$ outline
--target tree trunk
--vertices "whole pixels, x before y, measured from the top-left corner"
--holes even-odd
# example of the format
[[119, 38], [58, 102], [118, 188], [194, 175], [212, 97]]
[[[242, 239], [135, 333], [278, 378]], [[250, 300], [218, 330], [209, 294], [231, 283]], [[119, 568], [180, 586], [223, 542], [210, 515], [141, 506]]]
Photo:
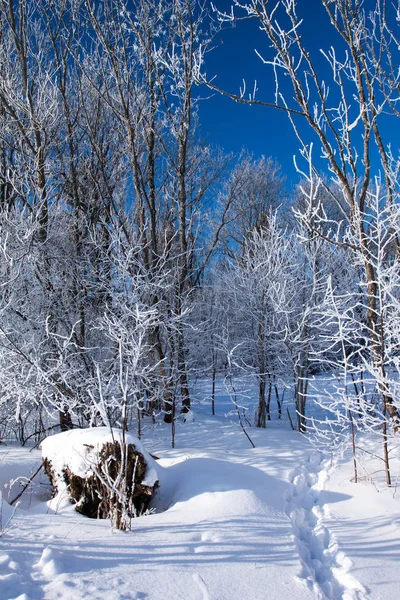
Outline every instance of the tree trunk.
[[181, 394], [182, 406], [181, 413], [187, 413], [190, 411], [191, 403], [189, 390], [187, 373], [186, 368], [186, 364], [184, 350], [184, 339], [182, 325], [181, 322], [178, 326], [178, 345], [177, 352], [178, 366]]

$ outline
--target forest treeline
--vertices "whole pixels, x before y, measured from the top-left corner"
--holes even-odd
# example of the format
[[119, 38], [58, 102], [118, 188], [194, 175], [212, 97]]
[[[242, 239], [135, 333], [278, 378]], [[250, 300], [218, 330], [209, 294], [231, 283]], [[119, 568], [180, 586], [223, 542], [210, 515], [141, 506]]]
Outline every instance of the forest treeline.
[[[1, 291], [0, 302], [0, 418], [3, 438], [15, 436], [23, 443], [32, 435], [42, 437], [52, 428], [109, 424], [139, 427], [145, 415], [174, 424], [176, 415], [190, 411], [193, 380], [200, 377], [210, 378], [210, 394], [214, 400], [216, 378], [252, 373], [258, 380], [259, 402], [254, 424], [263, 428], [270, 417], [270, 399], [276, 396], [281, 416], [283, 399], [300, 431], [307, 431], [306, 404], [310, 375], [331, 370], [341, 374], [334, 400], [335, 427], [383, 427], [384, 441], [399, 428], [399, 247], [398, 156], [388, 133], [398, 120], [399, 50], [395, 9], [378, 0], [371, 6], [349, 0], [321, 0], [334, 45], [323, 49], [324, 70], [301, 36], [302, 18], [296, 0], [233, 2], [234, 12], [216, 12], [199, 0], [18, 0], [0, 0], [0, 212]], [[253, 17], [265, 33], [265, 77], [270, 79], [271, 98], [224, 92], [238, 102], [264, 104], [287, 112], [300, 142], [299, 186], [289, 191], [279, 167], [271, 158], [253, 158], [250, 152], [235, 157], [205, 143], [199, 135], [198, 106], [205, 88], [216, 88], [203, 71], [204, 57], [212, 49], [216, 31], [237, 16]]]

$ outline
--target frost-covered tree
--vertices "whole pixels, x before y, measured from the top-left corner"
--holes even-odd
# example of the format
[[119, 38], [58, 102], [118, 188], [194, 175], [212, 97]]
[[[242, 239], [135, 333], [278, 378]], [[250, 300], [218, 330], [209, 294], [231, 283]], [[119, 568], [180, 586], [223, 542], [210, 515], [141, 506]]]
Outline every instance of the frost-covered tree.
[[237, 303], [237, 319], [242, 325], [242, 331], [247, 333], [242, 341], [246, 347], [247, 352], [242, 361], [249, 368], [255, 368], [259, 387], [258, 409], [256, 421], [257, 427], [266, 427], [266, 420], [270, 418], [270, 408], [271, 392], [276, 381], [276, 377], [282, 373], [285, 351], [284, 339], [285, 333], [285, 317], [288, 301], [287, 297], [292, 265], [290, 264], [289, 249], [293, 239], [280, 229], [276, 213], [264, 215], [264, 225], [249, 234], [244, 244], [243, 251], [234, 266], [232, 284], [235, 289], [235, 299]]
[[[123, 264], [135, 257], [135, 269], [126, 277], [137, 280], [138, 271], [145, 282], [136, 300], [145, 314], [157, 311], [157, 318], [150, 319], [141, 353], [148, 355], [152, 376], [146, 377], [145, 393], [157, 411], [163, 405], [166, 420], [173, 420], [176, 396], [187, 410], [190, 404], [187, 336], [191, 326], [188, 319], [195, 292], [218, 244], [227, 213], [223, 205], [214, 212], [212, 191], [230, 161], [221, 152], [199, 142], [196, 132], [198, 96], [193, 86], [211, 35], [203, 4], [194, 0], [118, 2], [111, 0], [98, 4], [72, 0], [25, 0], [17, 3], [5, 1], [0, 4], [1, 61], [0, 104], [0, 178], [2, 242], [5, 274], [2, 310], [4, 331], [11, 339], [3, 338], [4, 373], [10, 373], [7, 356], [19, 361], [12, 384], [7, 382], [8, 397], [19, 398], [22, 389], [49, 413], [59, 410], [61, 428], [92, 420], [92, 400], [86, 388], [95, 389], [100, 379], [114, 376], [110, 358], [116, 347], [106, 323], [121, 327], [122, 307], [116, 325], [116, 304], [129, 301], [120, 292]], [[10, 342], [19, 352], [10, 354]], [[21, 234], [10, 237], [16, 226]], [[129, 336], [126, 321], [122, 329]], [[128, 302], [126, 312], [133, 314]], [[132, 319], [132, 333], [137, 329]]]
[[[350, 246], [362, 265], [368, 337], [368, 349], [377, 374], [386, 349], [383, 345], [379, 317], [379, 300], [381, 292], [375, 265], [370, 255], [368, 195], [374, 182], [374, 166], [378, 160], [385, 190], [381, 200], [390, 212], [397, 202], [397, 165], [391, 154], [390, 144], [385, 143], [381, 127], [386, 112], [391, 109], [393, 118], [397, 117], [398, 92], [396, 76], [393, 70], [393, 58], [398, 52], [396, 32], [391, 25], [396, 23], [396, 7], [377, 0], [370, 11], [364, 2], [320, 0], [327, 17], [326, 26], [330, 28], [338, 43], [320, 49], [327, 65], [322, 69], [302, 32], [303, 19], [302, 8], [298, 0], [281, 0], [271, 3], [264, 0], [254, 0], [245, 2], [234, 1], [234, 5], [251, 18], [255, 18], [266, 35], [268, 47], [259, 51], [265, 65], [271, 67], [271, 74], [275, 79], [274, 94], [268, 99], [250, 98], [249, 102], [257, 102], [286, 111], [299, 140], [301, 153], [307, 162], [307, 175], [310, 185], [315, 187], [327, 181], [319, 174], [321, 162], [314, 159], [313, 146], [317, 146], [332, 179], [325, 188], [334, 201], [341, 215], [340, 219], [330, 220], [323, 202], [310, 203], [300, 216], [305, 226], [330, 243]], [[396, 396], [376, 378], [383, 402], [396, 430], [400, 427]], [[395, 255], [397, 256], [398, 241], [394, 236]], [[244, 93], [234, 98], [245, 102]], [[230, 20], [228, 14], [221, 17]]]
[[343, 436], [350, 434], [353, 445], [355, 431], [382, 430], [383, 438], [383, 456], [387, 482], [390, 486], [389, 451], [389, 438], [390, 424], [386, 401], [387, 396], [398, 398], [399, 373], [398, 365], [399, 278], [398, 266], [396, 258], [396, 237], [398, 229], [399, 208], [388, 206], [381, 194], [387, 193], [378, 179], [374, 187], [369, 190], [366, 204], [368, 227], [368, 258], [374, 268], [378, 292], [376, 304], [377, 319], [381, 346], [379, 362], [369, 349], [371, 332], [367, 315], [368, 307], [367, 282], [364, 275], [362, 256], [350, 248], [337, 250], [341, 260], [336, 262], [341, 269], [341, 278], [329, 279], [325, 297], [316, 326], [321, 330], [324, 362], [339, 375], [339, 382], [334, 386], [335, 394], [328, 394], [329, 402], [318, 400], [331, 414], [330, 421], [333, 432], [341, 432]]

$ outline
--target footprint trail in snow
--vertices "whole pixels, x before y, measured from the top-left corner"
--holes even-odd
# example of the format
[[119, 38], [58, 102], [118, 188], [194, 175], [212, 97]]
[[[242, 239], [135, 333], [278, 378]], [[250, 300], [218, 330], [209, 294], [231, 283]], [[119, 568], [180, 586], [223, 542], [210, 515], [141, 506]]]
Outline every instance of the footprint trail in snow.
[[331, 533], [324, 523], [326, 516], [323, 505], [319, 503], [321, 490], [327, 478], [327, 464], [322, 459], [322, 454], [318, 452], [312, 452], [307, 460], [293, 470], [290, 476], [291, 488], [286, 497], [285, 512], [291, 521], [295, 539], [302, 565], [302, 570], [300, 577], [320, 600], [367, 600], [368, 596], [366, 590], [349, 572], [352, 566], [352, 562], [340, 548], [335, 536]]

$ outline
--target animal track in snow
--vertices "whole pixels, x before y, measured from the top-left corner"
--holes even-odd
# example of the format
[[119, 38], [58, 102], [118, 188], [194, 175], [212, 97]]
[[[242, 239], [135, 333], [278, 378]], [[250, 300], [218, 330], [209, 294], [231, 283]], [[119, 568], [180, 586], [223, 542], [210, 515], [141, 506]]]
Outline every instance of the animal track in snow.
[[293, 470], [290, 477], [291, 488], [286, 497], [285, 511], [292, 524], [293, 532], [300, 557], [302, 566], [301, 578], [320, 600], [367, 600], [366, 590], [349, 572], [352, 566], [352, 562], [339, 547], [335, 537], [324, 524], [325, 513], [323, 506], [319, 504], [320, 498], [320, 492], [327, 478], [327, 469], [321, 454], [313, 452], [305, 462]]

